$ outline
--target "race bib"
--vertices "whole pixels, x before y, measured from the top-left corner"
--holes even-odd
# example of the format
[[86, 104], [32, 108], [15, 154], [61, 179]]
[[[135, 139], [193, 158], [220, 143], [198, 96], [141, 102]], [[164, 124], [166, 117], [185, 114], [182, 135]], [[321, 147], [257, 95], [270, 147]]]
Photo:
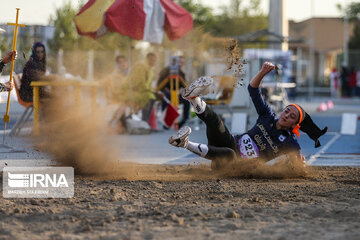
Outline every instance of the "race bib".
[[241, 157], [244, 158], [250, 159], [255, 158], [259, 156], [259, 151], [257, 146], [253, 140], [252, 140], [248, 134], [245, 134], [241, 136], [242, 137], [238, 140], [238, 144], [240, 152]]

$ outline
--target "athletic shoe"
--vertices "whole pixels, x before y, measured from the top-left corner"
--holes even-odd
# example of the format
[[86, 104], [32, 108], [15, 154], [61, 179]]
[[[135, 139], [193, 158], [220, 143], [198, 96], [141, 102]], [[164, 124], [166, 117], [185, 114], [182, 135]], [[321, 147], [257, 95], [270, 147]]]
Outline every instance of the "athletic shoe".
[[188, 144], [189, 140], [189, 136], [191, 132], [191, 128], [187, 126], [185, 126], [178, 130], [178, 132], [173, 135], [169, 138], [169, 144], [173, 145], [173, 146], [186, 148]]
[[207, 76], [203, 76], [199, 78], [191, 83], [188, 87], [184, 88], [182, 93], [182, 97], [186, 99], [191, 99], [200, 96], [201, 94], [206, 95], [207, 93], [206, 91], [211, 84], [212, 86], [213, 80], [214, 82], [213, 78]]

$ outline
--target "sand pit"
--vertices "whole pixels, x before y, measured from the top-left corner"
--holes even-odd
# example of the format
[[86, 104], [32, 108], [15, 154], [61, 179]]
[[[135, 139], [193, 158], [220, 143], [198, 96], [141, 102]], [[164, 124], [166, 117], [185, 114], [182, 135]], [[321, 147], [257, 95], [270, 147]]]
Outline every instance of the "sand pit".
[[[76, 177], [75, 190], [75, 197], [71, 199], [0, 199], [0, 239], [158, 239], [322, 239], [359, 239], [360, 231], [360, 180], [358, 168], [313, 168], [317, 174], [306, 178], [284, 179], [224, 178], [198, 181], [153, 181], [101, 180], [91, 177]], [[186, 166], [181, 166], [176, 171], [194, 171]], [[169, 172], [176, 170], [170, 167]]]
[[360, 183], [359, 168], [305, 168], [297, 162], [269, 166], [253, 161], [249, 162], [233, 163], [221, 171], [212, 171], [208, 165], [190, 166], [144, 165], [130, 163], [128, 159], [118, 159], [121, 154], [108, 138], [108, 132], [104, 125], [102, 114], [93, 114], [85, 105], [66, 114], [61, 107], [67, 105], [67, 102], [56, 105], [56, 111], [48, 115], [47, 123], [42, 130], [43, 138], [36, 138], [37, 147], [52, 155], [59, 165], [73, 166], [76, 170], [75, 187], [75, 197], [70, 199], [0, 199], [0, 239], [221, 239], [358, 239], [360, 234]]

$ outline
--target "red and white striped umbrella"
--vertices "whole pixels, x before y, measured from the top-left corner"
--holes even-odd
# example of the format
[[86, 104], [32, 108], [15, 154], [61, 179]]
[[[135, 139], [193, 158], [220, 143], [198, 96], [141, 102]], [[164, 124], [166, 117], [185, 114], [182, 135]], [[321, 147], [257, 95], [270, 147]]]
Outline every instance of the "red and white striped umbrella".
[[170, 40], [175, 40], [181, 37], [193, 28], [193, 20], [191, 14], [181, 7], [170, 0], [89, 0], [75, 17], [74, 21], [79, 34], [89, 36], [95, 39], [103, 35], [107, 32], [117, 32], [121, 34], [137, 40], [142, 40], [155, 43], [161, 43], [165, 32]]

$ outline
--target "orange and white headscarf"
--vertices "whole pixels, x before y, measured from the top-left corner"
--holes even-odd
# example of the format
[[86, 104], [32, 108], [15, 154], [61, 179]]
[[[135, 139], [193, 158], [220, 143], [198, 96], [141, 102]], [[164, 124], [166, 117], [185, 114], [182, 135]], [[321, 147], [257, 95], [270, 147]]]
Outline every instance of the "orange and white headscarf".
[[315, 141], [315, 148], [319, 147], [321, 145], [318, 139], [327, 132], [328, 128], [328, 127], [321, 129], [314, 123], [309, 114], [306, 113], [303, 109], [303, 108], [296, 104], [289, 104], [289, 106], [294, 106], [299, 112], [299, 120], [297, 124], [292, 130], [293, 133], [296, 134], [299, 139], [299, 135], [300, 137], [299, 130], [300, 130], [306, 133], [309, 137]]
[[306, 113], [299, 105], [295, 104], [289, 104], [289, 106], [294, 106], [299, 112], [299, 120], [297, 124], [292, 130], [293, 133], [297, 135], [298, 139], [300, 137], [299, 128], [300, 130], [300, 125], [304, 119], [306, 114]]

